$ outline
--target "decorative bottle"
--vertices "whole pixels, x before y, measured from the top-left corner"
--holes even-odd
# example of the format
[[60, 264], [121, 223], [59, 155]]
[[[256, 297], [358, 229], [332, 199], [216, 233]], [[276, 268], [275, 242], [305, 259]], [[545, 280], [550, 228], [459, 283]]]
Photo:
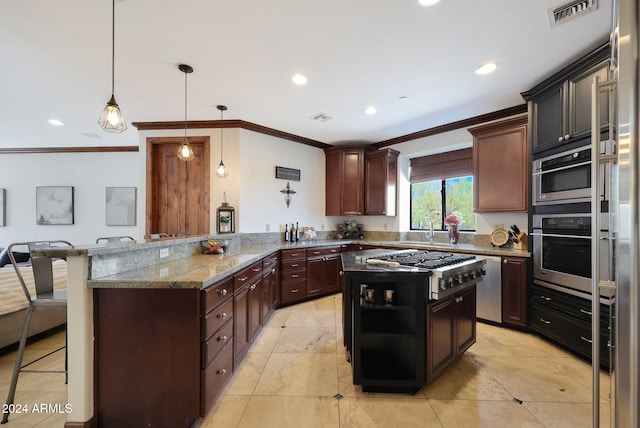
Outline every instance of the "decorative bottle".
[[285, 224], [284, 239], [285, 242], [288, 242], [289, 240], [289, 233], [288, 226], [289, 225]]

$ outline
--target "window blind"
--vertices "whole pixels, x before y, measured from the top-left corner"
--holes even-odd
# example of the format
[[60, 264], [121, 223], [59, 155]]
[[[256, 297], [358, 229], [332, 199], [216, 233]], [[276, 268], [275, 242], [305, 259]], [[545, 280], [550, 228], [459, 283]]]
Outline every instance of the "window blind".
[[473, 175], [473, 169], [472, 148], [464, 149], [410, 159], [410, 182], [414, 183]]

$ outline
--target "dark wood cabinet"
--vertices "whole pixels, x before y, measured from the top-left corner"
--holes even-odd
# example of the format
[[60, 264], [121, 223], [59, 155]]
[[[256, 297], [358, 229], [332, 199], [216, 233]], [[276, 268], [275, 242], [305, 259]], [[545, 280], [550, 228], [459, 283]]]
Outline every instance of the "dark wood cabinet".
[[526, 212], [529, 204], [529, 155], [527, 115], [523, 114], [500, 121], [468, 129], [474, 138], [473, 153], [474, 175], [474, 212]]
[[260, 319], [262, 291], [262, 261], [259, 261], [233, 275], [234, 287], [234, 316], [235, 320], [234, 327], [234, 359], [235, 365], [239, 363], [245, 355], [249, 348], [251, 343], [261, 328]]
[[467, 350], [476, 340], [476, 285], [446, 299], [432, 302], [427, 305], [427, 314], [426, 318], [427, 328], [427, 342], [426, 369], [427, 383], [430, 383], [446, 370], [454, 360]]
[[385, 149], [374, 151], [361, 146], [325, 148], [326, 174], [326, 216], [374, 215], [385, 215], [392, 216], [396, 215], [397, 175], [397, 159], [399, 152], [391, 149]]
[[326, 210], [325, 214], [328, 216], [337, 216], [362, 215], [364, 211], [364, 194], [363, 190], [364, 184], [364, 147], [351, 147], [347, 148], [330, 148], [325, 150], [326, 168]]
[[325, 247], [307, 248], [307, 255], [306, 269], [307, 273], [307, 297], [326, 294], [340, 290], [340, 277], [339, 273], [341, 265], [340, 258], [341, 250], [341, 246], [332, 246], [330, 247]]
[[373, 152], [367, 152], [365, 155], [365, 188], [364, 186], [365, 215], [377, 215], [396, 216], [397, 204], [396, 198], [397, 192], [397, 160], [399, 152], [392, 149], [381, 149]]
[[[529, 110], [531, 117], [531, 126], [532, 152], [536, 153], [548, 150], [554, 150], [562, 146], [572, 148], [589, 143], [580, 141], [591, 134], [591, 88], [594, 76], [599, 75], [601, 82], [607, 81], [609, 77], [608, 65], [609, 51], [609, 43], [601, 46], [539, 84], [529, 91], [522, 93], [523, 98], [529, 103]], [[608, 114], [609, 104], [612, 100], [608, 92], [600, 92], [600, 131], [605, 132], [608, 125]]]
[[528, 259], [515, 257], [506, 257], [502, 259], [502, 317], [504, 323], [520, 326], [527, 326], [527, 288], [528, 268], [529, 264]]
[[288, 304], [305, 299], [307, 295], [307, 284], [306, 249], [296, 249], [292, 250], [281, 250], [281, 279], [280, 304]]
[[264, 326], [270, 317], [273, 311], [277, 306], [279, 302], [280, 277], [279, 256], [277, 252], [268, 256], [263, 259], [262, 307], [261, 314], [261, 325]]

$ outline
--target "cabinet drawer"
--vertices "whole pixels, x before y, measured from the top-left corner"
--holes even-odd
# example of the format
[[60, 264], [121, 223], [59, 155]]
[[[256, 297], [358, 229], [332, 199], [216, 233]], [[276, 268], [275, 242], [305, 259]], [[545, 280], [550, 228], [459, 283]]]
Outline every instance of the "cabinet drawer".
[[274, 252], [274, 254], [268, 256], [263, 259], [263, 266], [262, 264], [263, 270], [265, 270], [270, 269], [278, 264], [279, 258], [278, 254]]
[[307, 258], [325, 256], [330, 255], [337, 254], [341, 253], [341, 246], [334, 246], [332, 247], [323, 247], [311, 248], [307, 249]]
[[292, 260], [294, 261], [289, 261], [287, 262], [283, 261], [282, 264], [282, 272], [287, 272], [302, 271], [306, 270], [306, 260]]
[[287, 303], [299, 300], [305, 298], [307, 293], [306, 286], [306, 281], [297, 281], [295, 282], [283, 283], [281, 287], [281, 303]]
[[233, 363], [233, 340], [231, 340], [214, 360], [201, 372], [203, 393], [202, 395], [203, 405], [203, 415], [209, 409], [224, 386], [228, 381], [232, 375]]
[[283, 263], [283, 265], [287, 262], [294, 260], [302, 260], [302, 261], [306, 260], [307, 255], [306, 254], [306, 249], [297, 249], [293, 250], [282, 250], [281, 253], [281, 259]]
[[209, 338], [228, 321], [233, 318], [233, 299], [229, 298], [227, 301], [212, 311], [205, 315], [204, 320], [204, 334], [203, 339], [205, 340]]
[[306, 282], [306, 270], [294, 271], [283, 271], [281, 274], [281, 282], [282, 284], [294, 282]]
[[233, 322], [230, 320], [209, 339], [203, 344], [203, 359], [202, 357], [203, 367], [207, 367], [210, 363], [226, 345], [232, 341], [233, 337]]
[[231, 276], [206, 288], [204, 292], [205, 294], [203, 301], [204, 308], [202, 313], [206, 313], [210, 311], [223, 301], [231, 297], [233, 292], [233, 279]]
[[246, 284], [250, 282], [262, 273], [262, 261], [258, 261], [250, 266], [241, 270], [234, 275], [234, 289], [237, 290], [244, 286]]

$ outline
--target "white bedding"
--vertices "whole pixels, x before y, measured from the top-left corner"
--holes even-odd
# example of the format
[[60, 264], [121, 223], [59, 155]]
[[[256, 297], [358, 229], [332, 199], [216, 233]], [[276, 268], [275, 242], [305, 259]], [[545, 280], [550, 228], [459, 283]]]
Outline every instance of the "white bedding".
[[[28, 303], [13, 266], [10, 264], [0, 268], [0, 316], [6, 314], [18, 311], [28, 306]], [[53, 260], [54, 290], [66, 289], [67, 285], [67, 263], [63, 260]], [[24, 266], [19, 266], [19, 268], [32, 296], [36, 295], [32, 269], [29, 264]]]

